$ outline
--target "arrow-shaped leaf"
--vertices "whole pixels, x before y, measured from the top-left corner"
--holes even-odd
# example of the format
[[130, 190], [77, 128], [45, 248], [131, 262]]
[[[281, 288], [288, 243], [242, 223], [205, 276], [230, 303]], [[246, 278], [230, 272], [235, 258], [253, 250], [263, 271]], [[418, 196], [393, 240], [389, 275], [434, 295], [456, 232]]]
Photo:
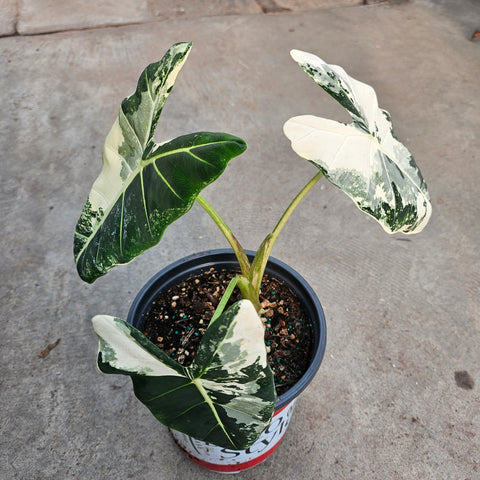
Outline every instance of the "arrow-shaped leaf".
[[230, 160], [244, 151], [246, 146], [244, 141], [228, 134], [203, 132], [186, 135], [159, 145], [152, 140], [162, 108], [191, 47], [191, 43], [180, 43], [171, 47], [160, 62], [149, 65], [141, 75], [135, 93], [123, 100], [119, 115], [106, 139], [103, 154], [103, 168], [92, 188], [77, 225], [74, 240], [74, 255], [79, 274], [84, 281], [92, 282], [118, 264], [127, 263], [144, 251], [158, 243], [167, 227], [190, 209], [201, 190], [218, 178], [224, 170]]
[[292, 118], [285, 123], [284, 132], [291, 141], [293, 150], [316, 165], [328, 179], [347, 194], [359, 208], [376, 219], [387, 232], [417, 233], [423, 229], [431, 216], [431, 205], [425, 182], [409, 150], [394, 137], [389, 114], [378, 107], [377, 98], [373, 88], [350, 77], [341, 67], [327, 64], [319, 58], [309, 53], [293, 50], [292, 56], [312, 79], [343, 106], [354, 120], [349, 125], [309, 115]]
[[136, 396], [147, 406], [160, 422], [195, 438], [227, 448], [244, 449], [251, 445], [268, 425], [272, 417], [276, 398], [273, 375], [268, 365], [264, 339], [263, 324], [250, 301], [242, 300], [232, 306], [211, 324], [202, 339], [191, 367], [184, 367], [175, 362], [132, 326], [117, 318], [103, 315], [92, 318], [95, 331], [99, 338], [99, 367], [103, 372], [125, 374], [132, 377]]

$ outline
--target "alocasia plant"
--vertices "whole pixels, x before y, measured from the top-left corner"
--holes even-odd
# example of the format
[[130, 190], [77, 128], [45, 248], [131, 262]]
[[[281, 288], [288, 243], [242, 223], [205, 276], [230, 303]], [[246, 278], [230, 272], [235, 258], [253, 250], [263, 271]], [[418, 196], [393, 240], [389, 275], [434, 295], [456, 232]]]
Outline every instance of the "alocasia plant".
[[199, 192], [217, 178], [224, 170], [231, 159], [246, 149], [245, 141], [227, 134], [201, 132], [182, 136], [162, 144], [155, 143], [153, 138], [162, 109], [191, 48], [191, 43], [181, 43], [172, 46], [160, 62], [149, 65], [140, 76], [135, 93], [123, 100], [119, 114], [106, 139], [103, 152], [103, 170], [93, 186], [76, 228], [74, 243], [74, 255], [80, 277], [87, 282], [92, 282], [116, 265], [129, 262], [141, 253], [159, 242], [167, 226], [186, 213], [192, 206]]
[[373, 88], [348, 76], [341, 67], [327, 64], [317, 56], [293, 49], [292, 56], [309, 76], [343, 106], [352, 117], [353, 122], [348, 125], [311, 115], [295, 117], [285, 123], [284, 132], [291, 141], [294, 151], [317, 166], [330, 181], [344, 191], [356, 204], [359, 208], [376, 219], [388, 233], [402, 232], [407, 234], [421, 231], [431, 216], [431, 206], [425, 182], [408, 149], [395, 138], [389, 114], [378, 107], [377, 98]]
[[211, 323], [201, 341], [192, 365], [188, 367], [181, 366], [132, 326], [120, 319], [103, 315], [94, 317], [93, 324], [100, 341], [99, 368], [106, 373], [131, 374], [136, 395], [162, 423], [202, 440], [231, 449], [244, 449], [256, 440], [270, 420], [274, 410], [275, 394], [271, 387], [274, 375], [268, 366], [263, 337], [263, 323], [249, 300], [240, 300]]
[[[153, 139], [160, 113], [191, 48], [191, 43], [180, 43], [171, 47], [160, 62], [149, 65], [141, 75], [135, 93], [123, 101], [119, 115], [106, 140], [103, 155], [103, 169], [93, 186], [76, 228], [74, 244], [74, 254], [79, 274], [85, 281], [92, 282], [118, 264], [126, 263], [159, 242], [166, 228], [189, 210], [196, 200], [205, 209], [225, 236], [237, 256], [241, 273], [234, 278], [203, 338], [192, 365], [186, 368], [171, 359], [140, 332], [122, 320], [104, 315], [94, 317], [93, 322], [99, 341], [98, 365], [103, 372], [125, 374], [132, 377], [136, 395], [162, 423], [189, 435], [227, 448], [244, 449], [253, 443], [270, 422], [276, 398], [273, 376], [267, 362], [259, 294], [263, 273], [276, 240], [297, 205], [323, 176], [345, 192], [359, 208], [377, 220], [387, 232], [417, 233], [423, 229], [432, 213], [425, 182], [409, 151], [394, 137], [389, 114], [378, 107], [376, 95], [373, 88], [352, 78], [340, 67], [327, 64], [314, 55], [294, 50], [291, 54], [309, 76], [347, 110], [354, 121], [348, 125], [312, 116], [294, 117], [285, 123], [284, 130], [295, 151], [316, 166], [316, 172], [289, 205], [275, 227], [265, 238], [251, 263], [234, 235], [217, 212], [200, 194], [203, 189], [219, 177], [231, 160], [246, 149], [245, 141], [225, 133], [198, 132], [158, 144]], [[223, 312], [225, 302], [236, 284], [245, 298]]]

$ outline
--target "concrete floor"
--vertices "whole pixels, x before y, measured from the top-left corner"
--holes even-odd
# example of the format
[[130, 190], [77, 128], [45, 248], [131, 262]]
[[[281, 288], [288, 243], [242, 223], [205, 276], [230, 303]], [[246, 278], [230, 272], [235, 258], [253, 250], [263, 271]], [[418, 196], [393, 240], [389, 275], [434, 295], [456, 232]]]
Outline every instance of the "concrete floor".
[[[78, 10], [78, 2], [63, 1], [61, 10], [48, 0], [1, 2], [0, 54], [1, 249], [2, 373], [0, 377], [0, 477], [7, 480], [96, 479], [212, 479], [221, 477], [195, 466], [179, 452], [167, 432], [134, 397], [128, 378], [102, 375], [95, 368], [97, 345], [89, 318], [100, 312], [125, 317], [136, 292], [158, 269], [192, 252], [225, 246], [225, 242], [199, 206], [170, 228], [160, 244], [126, 267], [118, 267], [90, 286], [77, 277], [72, 255], [73, 230], [90, 188], [100, 170], [103, 142], [117, 114], [120, 101], [133, 90], [140, 71], [177, 41], [193, 40], [195, 46], [162, 113], [157, 136], [164, 139], [197, 130], [226, 131], [244, 138], [250, 146], [205, 193], [247, 248], [255, 249], [297, 191], [313, 174], [312, 167], [292, 152], [281, 125], [293, 115], [308, 113], [347, 121], [339, 106], [305, 76], [287, 54], [292, 47], [307, 50], [343, 67], [353, 76], [376, 87], [380, 105], [391, 113], [397, 135], [412, 151], [428, 183], [434, 210], [430, 225], [416, 237], [387, 236], [375, 222], [358, 211], [347, 197], [325, 181], [310, 193], [292, 217], [273, 253], [294, 267], [312, 284], [324, 306], [328, 327], [327, 351], [318, 375], [298, 401], [290, 428], [279, 450], [262, 465], [240, 475], [246, 479], [419, 479], [480, 480], [480, 220], [478, 179], [480, 175], [480, 43], [469, 40], [475, 28], [480, 28], [480, 3], [447, 1], [375, 2], [367, 6], [355, 1], [333, 2], [257, 1], [216, 2], [216, 9], [208, 2], [141, 2], [133, 14], [129, 2], [95, 2], [85, 2], [86, 13]], [[43, 359], [37, 354], [60, 337], [60, 343]], [[268, 5], [290, 9], [264, 14]]]

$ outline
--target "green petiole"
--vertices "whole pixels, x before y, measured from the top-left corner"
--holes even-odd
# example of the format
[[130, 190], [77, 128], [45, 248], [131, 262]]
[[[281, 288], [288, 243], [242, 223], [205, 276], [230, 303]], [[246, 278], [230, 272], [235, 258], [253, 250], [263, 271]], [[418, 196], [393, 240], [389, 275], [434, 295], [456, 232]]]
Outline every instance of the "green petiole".
[[223, 312], [230, 297], [239, 280], [239, 276], [235, 276], [229, 283], [212, 317], [210, 321], [210, 325], [218, 318], [220, 317]]
[[[242, 294], [243, 298], [250, 299], [259, 313], [261, 310], [259, 299], [261, 284], [265, 269], [274, 246], [280, 234], [291, 215], [301, 201], [319, 180], [323, 177], [323, 173], [319, 171], [313, 176], [292, 201], [287, 208], [271, 233], [266, 236], [256, 254], [251, 264], [243, 248], [224, 221], [212, 206], [200, 195], [197, 197], [197, 201], [207, 212], [214, 221], [226, 238], [235, 253], [241, 269], [242, 275], [235, 277], [229, 285], [216, 311], [212, 320], [218, 318], [225, 307], [225, 304], [217, 316], [217, 312], [225, 297], [225, 303], [231, 295], [233, 289], [237, 284]], [[234, 279], [235, 283], [229, 291]]]

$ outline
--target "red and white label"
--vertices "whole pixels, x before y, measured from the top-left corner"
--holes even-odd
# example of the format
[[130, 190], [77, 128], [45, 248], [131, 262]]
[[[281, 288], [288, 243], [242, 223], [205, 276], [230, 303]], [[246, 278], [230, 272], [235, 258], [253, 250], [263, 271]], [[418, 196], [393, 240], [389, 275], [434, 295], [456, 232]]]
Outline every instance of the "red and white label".
[[270, 425], [261, 435], [257, 441], [246, 450], [233, 450], [224, 448], [196, 439], [174, 430], [170, 430], [177, 444], [192, 461], [210, 470], [226, 473], [234, 473], [242, 471], [252, 467], [262, 462], [272, 454], [278, 446], [282, 440], [291, 418], [294, 408], [295, 400], [276, 412]]

